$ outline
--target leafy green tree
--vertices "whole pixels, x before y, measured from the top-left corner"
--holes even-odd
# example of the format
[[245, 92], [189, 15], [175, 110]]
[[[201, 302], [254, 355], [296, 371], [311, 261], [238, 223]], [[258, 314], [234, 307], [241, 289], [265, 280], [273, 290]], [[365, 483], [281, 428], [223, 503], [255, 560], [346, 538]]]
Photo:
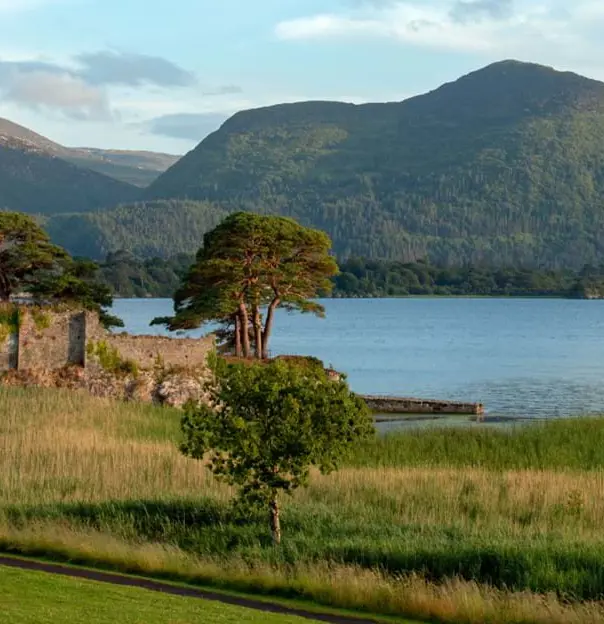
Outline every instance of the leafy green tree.
[[106, 309], [112, 306], [112, 291], [107, 285], [100, 283], [97, 277], [98, 266], [89, 260], [73, 260], [66, 251], [50, 242], [49, 237], [31, 217], [20, 213], [0, 212], [0, 300], [7, 302], [14, 293], [28, 294], [41, 303], [49, 303], [60, 302], [73, 304], [98, 313], [104, 326], [123, 326], [121, 320], [107, 313]]
[[68, 254], [59, 247], [51, 243], [48, 236], [32, 218], [24, 214], [12, 212], [0, 212], [0, 301], [8, 301], [13, 294], [25, 291], [30, 287], [37, 272], [54, 267], [58, 261], [66, 259]]
[[324, 307], [313, 300], [320, 292], [323, 296], [331, 293], [333, 286], [331, 278], [338, 274], [338, 267], [335, 259], [330, 255], [331, 241], [328, 235], [321, 231], [303, 227], [291, 219], [280, 217], [264, 218], [264, 235], [269, 242], [266, 254], [262, 261], [263, 266], [261, 280], [262, 286], [267, 292], [263, 298], [268, 301], [266, 320], [262, 334], [262, 357], [268, 358], [268, 346], [274, 321], [275, 310], [280, 307], [293, 311], [315, 314], [322, 317], [325, 315]]
[[281, 537], [279, 494], [283, 492], [290, 494], [299, 487], [307, 484], [311, 467], [317, 467], [323, 474], [333, 471], [355, 442], [370, 436], [373, 431], [372, 419], [365, 403], [351, 392], [344, 378], [337, 380], [330, 379], [321, 364], [308, 361], [306, 365], [282, 360], [254, 364], [228, 363], [215, 356], [211, 364], [214, 380], [209, 387], [209, 404], [189, 405], [181, 421], [185, 439], [180, 449], [185, 455], [198, 459], [209, 459], [207, 466], [216, 476], [239, 488], [239, 500], [268, 508], [273, 542], [279, 545]]
[[204, 237], [204, 245], [197, 254], [196, 261], [190, 268], [174, 296], [175, 316], [153, 319], [152, 324], [165, 324], [170, 331], [193, 329], [212, 321], [219, 322], [227, 335], [229, 326], [233, 325], [237, 356], [251, 357], [249, 325], [249, 314], [245, 296], [251, 284], [245, 276], [245, 268], [243, 264], [232, 259], [213, 258], [210, 253], [212, 231]]
[[123, 321], [117, 317], [108, 313], [107, 309], [112, 306], [113, 300], [111, 288], [98, 280], [99, 265], [87, 259], [74, 259], [67, 257], [61, 261], [56, 269], [51, 271], [43, 271], [37, 274], [35, 280], [28, 289], [29, 293], [42, 303], [65, 303], [80, 307], [97, 313], [102, 324], [107, 328], [124, 326]]
[[[324, 315], [324, 308], [312, 300], [320, 292], [330, 292], [333, 285], [330, 278], [338, 272], [336, 261], [328, 254], [332, 243], [325, 233], [307, 228], [288, 218], [239, 212], [231, 215], [204, 237], [204, 244], [174, 297], [175, 316], [168, 319], [156, 319], [153, 323], [164, 323], [171, 329], [191, 329], [210, 321], [225, 322], [235, 325], [235, 348], [237, 355], [250, 356], [249, 326], [253, 332], [256, 356], [260, 358], [268, 358], [268, 346], [277, 307]], [[266, 323], [262, 324], [261, 308], [267, 306]]]

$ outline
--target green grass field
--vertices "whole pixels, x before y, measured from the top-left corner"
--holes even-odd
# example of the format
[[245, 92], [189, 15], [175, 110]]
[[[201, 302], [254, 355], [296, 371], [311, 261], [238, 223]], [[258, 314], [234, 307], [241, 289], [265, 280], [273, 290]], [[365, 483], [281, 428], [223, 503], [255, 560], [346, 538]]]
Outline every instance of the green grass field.
[[2, 621], [12, 624], [44, 624], [55, 623], [86, 624], [286, 624], [300, 624], [313, 622], [300, 617], [267, 613], [205, 600], [160, 594], [143, 589], [126, 587], [117, 587], [102, 583], [51, 575], [41, 572], [4, 568], [0, 566], [1, 601], [0, 605]]
[[567, 421], [514, 430], [433, 430], [377, 439], [358, 448], [346, 466], [328, 477], [313, 474], [309, 488], [284, 501], [282, 548], [273, 549], [264, 514], [245, 522], [233, 516], [230, 506], [231, 490], [215, 480], [202, 464], [178, 454], [179, 413], [143, 405], [121, 404], [73, 393], [44, 390], [0, 389], [0, 547], [10, 551], [36, 554], [259, 594], [307, 600], [323, 605], [444, 622], [537, 623], [604, 622], [604, 582], [604, 535], [600, 529], [604, 510], [604, 419]]

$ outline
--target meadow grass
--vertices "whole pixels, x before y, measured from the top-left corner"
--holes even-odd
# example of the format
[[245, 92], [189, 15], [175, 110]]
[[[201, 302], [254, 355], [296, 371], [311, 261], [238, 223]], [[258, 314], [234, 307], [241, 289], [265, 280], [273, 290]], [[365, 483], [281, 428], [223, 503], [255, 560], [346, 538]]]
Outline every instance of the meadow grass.
[[358, 447], [351, 459], [351, 464], [356, 466], [383, 467], [415, 466], [480, 467], [492, 470], [589, 470], [604, 469], [604, 424], [600, 418], [577, 418], [537, 422], [529, 426], [522, 424], [499, 429], [476, 426], [470, 428], [456, 427], [424, 429], [412, 429], [405, 432], [378, 437]]
[[284, 501], [284, 544], [274, 550], [263, 515], [245, 522], [231, 513], [231, 489], [215, 480], [201, 463], [178, 454], [179, 413], [146, 405], [117, 403], [76, 393], [29, 389], [0, 389], [0, 546], [6, 550], [50, 556], [249, 591], [315, 600], [322, 604], [450, 622], [604, 622], [604, 591], [604, 537], [600, 529], [604, 510], [604, 446], [596, 447], [604, 435], [604, 419], [567, 421], [510, 431], [428, 431], [377, 439], [357, 448], [345, 467], [330, 476], [312, 475], [310, 486]]

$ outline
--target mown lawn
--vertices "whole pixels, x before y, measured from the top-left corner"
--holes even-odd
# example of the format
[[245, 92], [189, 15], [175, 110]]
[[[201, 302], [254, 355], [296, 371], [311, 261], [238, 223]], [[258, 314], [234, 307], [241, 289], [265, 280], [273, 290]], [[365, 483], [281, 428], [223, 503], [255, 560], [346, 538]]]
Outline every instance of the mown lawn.
[[43, 572], [19, 570], [0, 566], [0, 620], [12, 624], [181, 624], [305, 624], [313, 621], [295, 616], [272, 614], [200, 599], [166, 595], [138, 588], [118, 587], [96, 582], [52, 575]]

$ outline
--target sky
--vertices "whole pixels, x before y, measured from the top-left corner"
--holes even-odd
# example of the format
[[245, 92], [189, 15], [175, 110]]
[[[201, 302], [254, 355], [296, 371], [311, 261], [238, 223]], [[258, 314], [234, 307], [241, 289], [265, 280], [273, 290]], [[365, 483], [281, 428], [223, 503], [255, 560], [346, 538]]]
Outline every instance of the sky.
[[397, 101], [428, 91], [497, 60], [512, 59], [535, 62], [604, 80], [604, 0], [0, 0], [0, 115], [65, 145], [123, 149], [142, 149], [184, 154], [238, 110], [302, 100], [337, 100], [355, 103]]

